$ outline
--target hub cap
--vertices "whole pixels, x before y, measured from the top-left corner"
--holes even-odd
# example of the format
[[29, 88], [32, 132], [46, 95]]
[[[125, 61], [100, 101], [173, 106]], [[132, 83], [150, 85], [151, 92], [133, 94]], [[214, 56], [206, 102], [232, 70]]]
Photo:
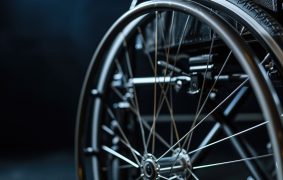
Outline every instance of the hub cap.
[[144, 180], [152, 180], [159, 179], [160, 176], [164, 176], [173, 175], [173, 174], [180, 179], [187, 179], [190, 175], [191, 168], [191, 164], [189, 156], [186, 150], [177, 148], [174, 152], [171, 157], [165, 157], [158, 160], [151, 154], [146, 154], [143, 159], [141, 167], [141, 176], [142, 176]]

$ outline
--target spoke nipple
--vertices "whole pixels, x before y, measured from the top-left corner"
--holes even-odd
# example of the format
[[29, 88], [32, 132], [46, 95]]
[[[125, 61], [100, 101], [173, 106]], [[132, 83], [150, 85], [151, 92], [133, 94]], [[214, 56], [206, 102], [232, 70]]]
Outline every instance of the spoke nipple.
[[209, 96], [211, 100], [215, 100], [216, 96], [216, 93], [215, 92], [211, 92]]
[[88, 147], [84, 149], [84, 151], [85, 155], [90, 156], [94, 155], [94, 156], [98, 155], [99, 151], [98, 150], [91, 147]]
[[92, 95], [97, 98], [98, 97], [102, 97], [102, 94], [96, 89], [92, 89], [91, 92]]
[[266, 148], [269, 153], [272, 153], [272, 146], [270, 142], [266, 144]]
[[112, 144], [117, 145], [119, 142], [119, 138], [120, 137], [116, 136], [112, 139]]

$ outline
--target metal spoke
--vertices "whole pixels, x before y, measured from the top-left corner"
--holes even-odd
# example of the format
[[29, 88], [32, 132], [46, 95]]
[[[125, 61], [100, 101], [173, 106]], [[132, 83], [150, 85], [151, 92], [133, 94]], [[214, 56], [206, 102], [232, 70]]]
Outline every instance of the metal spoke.
[[[185, 36], [186, 30], [187, 32], [188, 22], [190, 18], [190, 16], [188, 16], [185, 23], [183, 31], [181, 36], [180, 41], [178, 45], [177, 52], [175, 56], [174, 63], [175, 64], [171, 66], [176, 67], [176, 61], [177, 57], [179, 54], [183, 40]], [[165, 93], [166, 95], [169, 87], [168, 85], [167, 87], [164, 94], [163, 99], [159, 102], [161, 102], [161, 106], [160, 104], [159, 107], [162, 107], [162, 104], [164, 101], [165, 96], [166, 98]], [[169, 59], [168, 56], [169, 58], [169, 53], [167, 56], [167, 59]], [[172, 73], [171, 75], [173, 75]]]
[[[231, 143], [235, 150], [241, 158], [245, 158], [258, 155], [252, 147], [246, 140], [245, 137], [241, 136], [233, 136], [235, 137], [229, 139]], [[269, 177], [268, 173], [264, 170], [266, 168], [262, 168], [259, 162], [260, 161], [244, 161], [244, 163], [252, 176], [256, 179], [269, 179]], [[223, 120], [222, 127], [222, 128], [227, 137], [235, 134], [236, 133], [236, 129], [232, 123], [226, 118], [228, 117], [223, 116], [223, 112], [217, 111], [214, 115], [216, 119], [221, 119], [222, 122]]]
[[[263, 60], [260, 62], [260, 64], [264, 63], [270, 56], [269, 52], [268, 54], [267, 53]], [[196, 150], [189, 152], [192, 153], [195, 152]], [[242, 29], [241, 34], [244, 31], [244, 29]], [[231, 52], [229, 54], [227, 58], [229, 58]], [[200, 150], [200, 149], [203, 149], [203, 147], [198, 148]], [[206, 145], [206, 146], [210, 146], [210, 145]], [[248, 79], [246, 79], [246, 82]], [[262, 124], [265, 124], [265, 123], [262, 123]], [[214, 142], [213, 144], [215, 144]], [[215, 82], [214, 82], [215, 85]], [[212, 145], [212, 142], [211, 145]], [[223, 67], [222, 68], [223, 68]], [[266, 123], [267, 123], [267, 122]]]
[[182, 33], [178, 46], [174, 62], [174, 67], [176, 64], [175, 65], [176, 59], [180, 52], [181, 46], [185, 37], [186, 32], [188, 27], [188, 23], [190, 19], [191, 16], [188, 16], [185, 23]]
[[[156, 119], [156, 102], [157, 94], [156, 96], [157, 90], [156, 91], [157, 87], [156, 81], [157, 73], [157, 55], [158, 39], [158, 28], [157, 24], [158, 22], [158, 18], [157, 18], [158, 13], [156, 10], [155, 14], [156, 18], [155, 29], [155, 52], [154, 69], [154, 76], [155, 78], [154, 89], [153, 108], [153, 121], [152, 128], [151, 128], [153, 133], [152, 134], [152, 154], [154, 154], [155, 146], [155, 133], [156, 129], [155, 131]], [[149, 137], [150, 139], [150, 134]]]
[[[187, 32], [188, 22], [190, 18], [190, 16], [188, 16], [185, 23], [182, 33], [178, 46], [177, 51], [175, 58], [173, 67], [176, 67], [176, 59], [179, 54], [182, 43], [185, 36], [186, 30]], [[169, 86], [168, 85], [166, 89], [164, 93], [164, 89], [162, 87], [162, 92], [164, 96], [163, 96], [161, 104], [163, 104], [164, 98], [166, 98], [165, 100], [168, 105], [168, 101], [168, 100], [166, 96], [167, 91]], [[177, 141], [179, 141], [179, 133], [178, 133], [176, 125], [175, 120], [172, 121], [176, 135]], [[171, 120], [172, 120], [173, 115], [173, 111], [170, 111], [170, 109], [172, 109], [172, 100], [170, 102], [171, 102], [171, 108], [168, 107], [170, 112]], [[167, 59], [169, 59], [169, 52], [167, 55]], [[162, 109], [160, 108], [158, 114], [158, 116], [160, 111]], [[158, 106], [161, 107], [163, 106], [161, 105]], [[178, 142], [179, 146], [181, 145]], [[171, 100], [172, 98], [172, 96], [171, 94]], [[173, 73], [172, 74], [173, 76]], [[171, 76], [170, 77], [171, 79]]]
[[[217, 122], [211, 129], [207, 134], [205, 138], [202, 141], [198, 147], [201, 147], [206, 145], [210, 142], [217, 136], [219, 135], [220, 130], [221, 126], [220, 123]], [[192, 156], [191, 157], [191, 163], [193, 164], [197, 161], [202, 157], [202, 153], [204, 153], [204, 151], [198, 151]]]
[[191, 174], [194, 178], [195, 180], [199, 180], [199, 178], [194, 174], [190, 168], [187, 168], [187, 169]]
[[[153, 128], [152, 146], [152, 153], [154, 153], [155, 145], [155, 137], [154, 135], [156, 130], [155, 126], [156, 126], [157, 115], [156, 110], [157, 109], [156, 104], [156, 97], [157, 99], [156, 91], [157, 85], [155, 81], [154, 88], [154, 108], [153, 113], [154, 111], [152, 130]], [[170, 46], [172, 34], [172, 32], [174, 21], [175, 13], [173, 10], [172, 15], [170, 26], [168, 37], [168, 43], [166, 55], [166, 63], [168, 64], [169, 62]], [[155, 51], [154, 76], [157, 77], [157, 49], [158, 41], [157, 43], [158, 37], [158, 25], [157, 27], [158, 19], [158, 14], [156, 11], [156, 25], [155, 30], [156, 28], [155, 41]], [[164, 76], [164, 80], [167, 74], [167, 66], [165, 69]], [[164, 86], [166, 85], [161, 85], [162, 92], [164, 92]], [[161, 93], [160, 97], [164, 96], [166, 96], [166, 93]], [[170, 108], [169, 108], [170, 110], [172, 109]], [[174, 121], [173, 118], [172, 121]], [[164, 33], [164, 28], [163, 31]], [[170, 86], [169, 84], [168, 86]], [[158, 98], [160, 99], [162, 98]], [[151, 136], [151, 133], [150, 134]], [[150, 139], [150, 136], [149, 137]]]
[[[197, 113], [194, 121], [191, 127], [192, 128], [194, 127], [196, 122], [199, 117], [199, 116], [204, 108], [204, 107], [206, 104], [208, 99], [216, 84], [219, 79], [219, 78], [223, 71], [226, 66], [226, 65], [232, 54], [232, 51], [230, 51], [227, 56], [221, 68], [216, 77], [216, 78], [213, 83], [205, 99], [200, 109], [199, 108], [201, 101], [203, 91], [205, 82], [205, 76], [204, 74], [204, 80], [202, 86], [202, 88], [200, 96], [198, 103], [197, 109]], [[212, 47], [214, 43], [214, 39], [216, 35], [214, 32], [209, 52], [209, 58], [212, 52]], [[189, 151], [190, 144], [192, 135], [194, 133], [191, 133], [187, 148], [187, 151]], [[241, 30], [240, 35], [242, 35], [245, 29], [245, 27], [244, 26]], [[207, 66], [208, 68], [208, 64], [210, 59], [208, 59], [207, 64]], [[206, 68], [205, 75], [207, 73], [207, 68]], [[187, 140], [185, 140], [184, 144], [185, 144]]]
[[[172, 147], [167, 143], [167, 141], [162, 138], [162, 136], [157, 133], [155, 135], [157, 139], [159, 139], [162, 144], [168, 148]], [[145, 128], [149, 131], [150, 131], [151, 127], [150, 126], [146, 121], [142, 119], [142, 122]], [[136, 110], [132, 108], [129, 109], [134, 113], [137, 114]], [[175, 152], [173, 150], [170, 151]]]
[[[176, 67], [177, 56], [179, 55], [181, 47], [182, 44], [185, 36], [185, 34], [187, 30], [188, 24], [190, 17], [191, 16], [188, 16], [185, 23], [184, 28], [182, 32], [182, 33], [178, 46], [174, 61], [174, 64], [171, 66]], [[169, 88], [169, 86], [167, 86], [167, 87], [164, 94], [167, 94], [167, 92]], [[162, 100], [161, 105], [158, 106], [162, 106], [162, 104], [164, 101], [164, 99], [166, 96], [162, 96], [164, 97]]]
[[177, 177], [179, 176], [175, 175], [171, 177], [167, 180], [171, 180], [179, 178]]
[[[175, 68], [176, 64], [176, 59], [179, 54], [181, 46], [185, 36], [186, 31], [188, 26], [188, 22], [190, 18], [190, 16], [188, 16], [186, 20], [182, 34], [180, 40], [177, 51], [175, 58], [176, 57], [174, 61], [174, 65], [173, 65]], [[160, 98], [159, 104], [159, 108], [157, 112], [157, 119], [159, 114], [164, 101], [168, 101], [167, 97], [166, 95], [168, 91], [169, 87], [168, 85], [166, 89], [165, 92], [163, 87], [161, 87], [161, 88], [163, 96], [164, 97]], [[177, 130], [175, 130], [175, 133], [178, 134]], [[176, 125], [174, 125], [175, 127], [173, 128], [177, 129], [176, 126]], [[175, 124], [175, 121], [172, 122]], [[177, 140], [179, 143], [179, 137], [178, 140]], [[148, 57], [150, 57], [149, 54]], [[179, 136], [179, 135], [177, 136], [178, 138]], [[165, 100], [166, 98], [167, 100]], [[153, 68], [153, 65], [152, 66]]]
[[117, 122], [117, 118], [114, 115], [114, 114], [109, 107], [107, 107], [107, 111], [110, 116], [115, 123], [116, 121], [116, 126], [117, 126], [119, 131], [127, 145], [129, 146], [130, 150], [136, 161], [140, 166], [140, 162], [137, 157], [135, 152], [132, 147], [128, 139], [125, 134], [118, 121]]
[[263, 122], [259, 124], [256, 125], [244, 130], [239, 132], [227, 137], [221, 139], [206, 145], [201, 147], [189, 152], [189, 154], [191, 154], [203, 149], [219, 143], [234, 137], [250, 131], [262, 126], [270, 122], [268, 121], [264, 121], [266, 122]]
[[[142, 137], [143, 147], [144, 145], [144, 150], [147, 154], [147, 149], [145, 139], [145, 135], [143, 126], [141, 121], [141, 117], [139, 109], [139, 105], [136, 91], [135, 86], [133, 86], [135, 101], [135, 106], [137, 109], [137, 114], [140, 127]], [[133, 78], [133, 74], [130, 62], [130, 60], [127, 44], [125, 38], [124, 39], [123, 44], [126, 50], [125, 52], [126, 60], [127, 67], [129, 72], [130, 78]]]
[[[200, 150], [206, 147], [210, 146], [214, 144], [216, 144], [216, 142], [213, 143], [211, 143], [204, 146], [202, 146], [199, 148], [195, 150], [190, 152], [189, 154], [196, 152], [198, 150]], [[268, 53], [267, 53], [263, 60], [259, 63], [261, 64], [264, 63], [266, 60], [270, 58], [270, 54]], [[268, 121], [263, 123], [262, 123], [254, 127], [257, 127], [265, 124], [269, 122]], [[219, 143], [220, 142], [224, 140], [228, 139], [230, 138], [225, 138], [221, 140], [219, 140]], [[230, 57], [231, 53], [231, 51], [226, 59], [227, 61], [229, 57]], [[245, 132], [246, 132], [246, 130], [241, 133], [237, 133], [237, 135], [241, 134]], [[223, 65], [220, 71], [221, 72], [224, 66]], [[243, 27], [241, 33], [245, 30], [244, 29]], [[217, 77], [219, 77], [220, 73], [219, 73]], [[216, 80], [213, 85], [214, 86], [216, 82]], [[236, 134], [232, 135], [235, 136], [235, 135]], [[247, 78], [246, 81], [248, 80]], [[218, 140], [217, 142], [218, 144]], [[209, 93], [210, 95], [210, 92]], [[207, 97], [208, 99], [208, 96]]]
[[235, 160], [223, 162], [211, 164], [196, 166], [193, 167], [193, 169], [200, 169], [209, 167], [213, 167], [223, 165], [230, 164], [234, 163], [241, 162], [245, 161], [258, 159], [265, 158], [273, 156], [273, 154], [267, 154], [263, 155], [257, 156], [246, 158]]
[[[160, 35], [162, 38], [164, 45], [166, 44], [166, 42], [165, 33], [164, 33], [166, 28], [165, 28], [164, 24], [165, 24], [164, 20], [165, 18], [162, 19], [162, 17], [161, 19], [162, 15], [160, 12], [158, 15], [160, 19], [158, 25], [160, 28], [161, 26], [161, 31]], [[163, 46], [165, 47], [165, 54], [170, 54], [167, 52], [171, 51], [169, 50], [170, 48], [171, 34], [173, 26], [173, 22], [175, 15], [175, 11], [173, 11], [172, 14], [173, 14], [171, 18], [170, 29], [169, 31], [168, 46]]]
[[171, 180], [178, 178], [179, 177], [175, 175], [171, 177], [168, 179]]
[[116, 95], [122, 100], [124, 100], [124, 98], [122, 94], [116, 87], [112, 86], [111, 87], [111, 88]]
[[270, 53], [267, 53], [263, 60], [260, 62], [261, 65], [267, 60], [271, 57]]
[[139, 165], [127, 158], [119, 153], [104, 145], [102, 147], [103, 150], [117, 157], [133, 166], [133, 167], [138, 168], [139, 168]]
[[[164, 101], [166, 102], [166, 107], [167, 105], [170, 115], [172, 125], [173, 124], [176, 137], [177, 137], [178, 140], [179, 138], [179, 134], [177, 128], [176, 123], [174, 119], [173, 110], [171, 109], [173, 109], [171, 104], [168, 99], [166, 95], [166, 93], [162, 85], [160, 83], [161, 90], [161, 94], [164, 96], [158, 100], [160, 100], [158, 104], [159, 104], [158, 107], [156, 114], [156, 119], [158, 118]], [[147, 142], [148, 145], [149, 141], [149, 139]], [[151, 133], [150, 134], [151, 136]]]
[[131, 146], [119, 136], [113, 132], [110, 128], [105, 125], [103, 125], [102, 128], [105, 132], [112, 136], [114, 136], [120, 139], [118, 140], [127, 147], [137, 155], [142, 158], [142, 155], [135, 149]]
[[121, 64], [120, 64], [118, 59], [113, 60], [115, 61], [116, 66], [118, 70], [123, 76], [122, 75], [124, 83], [126, 83], [127, 82], [125, 73], [124, 72], [121, 66]]
[[[173, 114], [172, 97], [172, 87], [169, 83], [168, 85], [170, 88], [170, 104], [167, 102], [166, 103], [169, 111], [170, 113], [171, 121], [170, 125], [170, 129], [172, 129], [172, 131], [170, 131], [170, 135], [171, 139], [170, 145], [172, 145], [173, 139], [173, 127], [174, 129], [175, 135], [178, 141], [179, 139], [179, 135], [174, 118]], [[166, 62], [167, 66], [165, 67], [164, 78], [167, 76], [167, 73], [169, 61], [170, 49], [171, 39], [173, 35], [172, 32], [175, 15], [175, 13], [173, 10], [172, 14], [171, 23], [169, 32], [168, 45], [166, 56]], [[168, 101], [166, 94], [164, 92], [164, 86], [162, 86], [162, 93], [160, 96], [161, 98], [163, 93], [163, 96], [165, 96], [166, 100], [166, 101]], [[171, 77], [170, 75], [170, 79], [171, 81]]]
[[[164, 86], [161, 84], [160, 83], [161, 92], [162, 90], [163, 97], [161, 98], [160, 99], [157, 112], [156, 118], [158, 118], [159, 113], [161, 109], [163, 103], [166, 98], [168, 109], [173, 109], [168, 106], [168, 100], [166, 96], [167, 91], [169, 86], [167, 86], [166, 90], [164, 90]], [[154, 66], [152, 62], [153, 62], [151, 57], [149, 53], [146, 49], [146, 46], [144, 37], [140, 28], [138, 28], [138, 31], [142, 38], [143, 45], [144, 47], [144, 51], [147, 56], [151, 66], [154, 71]], [[186, 22], [182, 33], [180, 42], [179, 43], [177, 52], [176, 57], [177, 57], [180, 51], [180, 48], [182, 43], [185, 36], [185, 32], [186, 32], [188, 26], [188, 22], [190, 18], [190, 16], [188, 16], [186, 20]], [[175, 133], [178, 141], [179, 137], [178, 133], [174, 119], [172, 122], [174, 127]], [[168, 56], [167, 54], [167, 59], [169, 59]], [[149, 139], [147, 142], [148, 145], [149, 141]], [[171, 113], [169, 114], [172, 114], [172, 110]], [[162, 38], [166, 39], [164, 37]], [[176, 62], [176, 61], [177, 60], [173, 61]], [[150, 134], [151, 136], [151, 131]], [[164, 34], [162, 35], [164, 36]]]
[[[171, 104], [165, 94], [163, 100], [162, 98], [162, 103], [161, 103], [162, 105], [164, 100], [165, 101], [168, 108], [171, 120], [171, 122], [173, 125], [174, 130], [177, 140], [179, 140], [179, 135], [176, 124], [173, 112], [173, 109]], [[159, 105], [156, 116], [156, 120], [158, 118], [161, 110], [162, 106]], [[163, 88], [161, 93], [163, 93], [161, 94], [165, 93]]]
[[[207, 96], [206, 97], [205, 101], [202, 106], [199, 112], [196, 116], [197, 116], [196, 119], [198, 119], [198, 118], [200, 114], [200, 113], [204, 107], [205, 103], [207, 102], [208, 98], [211, 93], [213, 88], [215, 87], [216, 83], [220, 76], [228, 60], [229, 59], [232, 52], [231, 50], [227, 57], [221, 69], [216, 78], [216, 79], [213, 84], [212, 87], [209, 92]], [[268, 53], [260, 63], [261, 64], [263, 64], [266, 60], [270, 58], [270, 54]], [[248, 78], [243, 82], [245, 82], [250, 79]], [[244, 29], [243, 27], [241, 33], [245, 30]], [[189, 148], [188, 150], [189, 146], [187, 149], [188, 152]]]
[[[165, 93], [164, 87], [165, 85], [158, 83], [161, 89], [161, 95], [160, 95], [158, 108], [156, 111], [156, 107], [155, 105], [154, 112], [154, 123], [150, 131], [147, 142], [147, 146], [148, 146], [151, 136], [153, 132], [153, 129], [155, 129], [155, 123], [159, 115], [161, 108], [165, 99], [166, 103], [166, 104], [170, 112], [171, 118], [172, 123], [174, 127], [174, 131], [178, 141], [179, 137], [179, 135], [173, 115], [172, 108], [172, 107], [168, 101], [166, 94], [167, 90]], [[155, 65], [153, 65], [151, 56], [150, 56], [148, 51], [145, 50], [146, 55], [147, 53], [148, 59], [149, 61], [153, 71], [155, 75], [156, 73], [157, 54], [156, 52], [155, 54]], [[174, 11], [172, 16], [170, 29], [169, 36], [169, 40], [168, 44], [170, 44], [171, 38], [170, 39], [172, 32], [174, 17]], [[166, 55], [166, 59], [167, 63], [169, 62], [169, 58], [170, 46], [168, 46]], [[141, 35], [142, 35], [142, 40], [145, 47], [145, 43], [144, 38], [141, 32], [140, 27], [138, 30]], [[156, 90], [154, 90], [154, 106], [156, 103]], [[164, 82], [167, 72], [167, 67], [166, 67], [164, 75]], [[156, 87], [156, 83], [158, 82], [155, 82], [154, 87], [155, 89]], [[155, 81], [156, 81], [156, 75], [155, 77]], [[169, 78], [171, 79], [171, 75]], [[157, 43], [158, 42], [154, 43], [157, 44]], [[163, 35], [164, 37], [164, 34]], [[157, 52], [157, 49], [156, 50]]]
[[[123, 76], [122, 77], [125, 84], [127, 83], [126, 75], [125, 74], [121, 66], [121, 65], [117, 59], [115, 59], [115, 63], [118, 70]], [[114, 92], [120, 99], [124, 101], [125, 99], [121, 92], [114, 86], [112, 85], [111, 87]], [[129, 99], [131, 102], [131, 106], [135, 108], [136, 108], [136, 107], [135, 103], [132, 98], [129, 98]], [[138, 109], [137, 110], [138, 112]]]
[[[125, 99], [121, 92], [114, 86], [111, 86], [111, 88], [116, 95], [123, 101], [125, 101]], [[138, 110], [135, 105], [135, 103], [132, 98], [127, 98], [131, 101], [127, 103], [129, 103], [129, 108], [135, 109], [135, 112], [138, 112]], [[138, 113], [135, 114], [138, 116]]]
[[168, 180], [170, 179], [159, 174], [158, 177], [164, 179]]
[[[153, 61], [149, 53], [145, 47], [144, 51], [144, 52], [147, 56], [152, 69], [154, 72], [154, 66], [152, 62], [154, 62]], [[156, 132], [157, 139], [159, 139], [166, 147], [170, 148], [171, 146], [157, 133]], [[161, 83], [158, 83], [161, 89], [161, 91], [163, 95], [162, 101], [166, 100], [168, 102], [168, 100], [165, 94], [166, 94], [163, 87]], [[140, 28], [138, 28], [138, 31], [141, 36], [144, 48], [145, 46], [146, 47], [145, 41], [144, 37]], [[151, 135], [151, 131], [152, 132], [149, 127], [150, 127], [146, 122], [142, 121], [142, 122], [146, 128], [150, 131], [150, 133]], [[159, 104], [163, 104], [161, 103], [159, 103], [156, 118], [158, 118], [160, 111], [160, 110], [162, 106]], [[176, 127], [175, 129], [176, 125], [175, 121], [171, 122], [174, 124], [175, 133], [178, 134], [177, 128]], [[170, 106], [168, 106], [168, 103], [165, 104], [167, 104], [169, 110], [172, 109]], [[130, 109], [136, 113], [136, 109], [135, 111], [132, 107], [132, 109]], [[149, 140], [147, 141], [147, 145], [148, 147]], [[172, 112], [170, 115], [171, 116]], [[149, 136], [150, 138], [150, 134]]]
[[143, 178], [144, 176], [144, 174], [141, 174], [140, 177], [136, 178], [136, 180], [139, 180]]
[[[173, 25], [174, 23], [175, 13], [173, 10], [172, 14], [170, 28], [168, 36], [168, 46], [166, 54], [166, 63], [169, 64], [169, 59], [170, 49], [171, 39], [173, 34], [172, 33]], [[167, 66], [166, 66], [164, 74], [164, 76], [166, 76], [168, 68]]]
[[235, 94], [243, 85], [247, 83], [249, 79], [248, 78], [244, 81], [231, 93], [223, 100], [212, 110], [202, 119], [194, 126], [195, 127], [191, 129], [178, 141], [162, 155], [156, 160], [158, 161], [174, 148], [179, 142], [183, 140], [195, 129], [208, 117], [215, 111], [223, 104]]
[[[229, 99], [243, 86], [248, 82], [249, 78], [249, 77], [247, 78], [236, 88], [223, 100], [212, 110], [202, 119], [191, 129], [178, 141], [176, 143], [157, 159], [158, 162], [161, 158], [162, 158], [174, 148], [179, 142], [183, 140], [195, 129], [208, 117], [214, 112], [223, 104]], [[261, 64], [265, 62], [270, 56], [269, 52], [265, 57], [260, 63]]]
[[[203, 93], [206, 80], [206, 78], [208, 70], [208, 66], [211, 58], [212, 48], [214, 44], [215, 36], [216, 36], [215, 32], [213, 32], [212, 39], [209, 51], [209, 57], [207, 61], [206, 68], [204, 75], [204, 79], [202, 85], [200, 94], [199, 98], [196, 113], [197, 111], [196, 115], [197, 113], [196, 117], [193, 122], [191, 126], [191, 130], [194, 127], [198, 118], [197, 114], [198, 115], [199, 115], [201, 111], [199, 112], [198, 113], [202, 99], [202, 97]], [[193, 134], [193, 131], [188, 137], [188, 141], [187, 150], [188, 150], [190, 145]], [[184, 146], [187, 140], [186, 141], [185, 139], [183, 147]], [[205, 102], [203, 105], [204, 106]]]
[[[171, 120], [170, 127], [170, 145], [173, 145], [174, 138], [173, 129], [173, 125], [174, 127], [174, 128], [177, 132], [177, 127], [176, 126], [175, 121], [174, 119], [174, 124]], [[172, 120], [173, 112], [173, 105], [172, 90], [172, 86], [170, 86], [170, 104], [171, 110], [170, 115]], [[179, 134], [177, 133], [176, 136], [178, 142], [179, 139]]]

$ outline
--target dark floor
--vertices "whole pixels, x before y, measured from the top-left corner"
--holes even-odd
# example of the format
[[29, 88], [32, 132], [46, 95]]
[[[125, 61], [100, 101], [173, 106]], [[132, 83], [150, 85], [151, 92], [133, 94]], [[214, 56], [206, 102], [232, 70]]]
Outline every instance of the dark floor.
[[17, 154], [15, 157], [10, 154], [6, 154], [6, 156], [1, 155], [0, 160], [0, 179], [3, 180], [75, 180], [76, 178], [75, 174], [74, 157], [73, 153], [69, 150], [62, 151], [48, 152], [38, 154], [28, 153], [21, 155]]

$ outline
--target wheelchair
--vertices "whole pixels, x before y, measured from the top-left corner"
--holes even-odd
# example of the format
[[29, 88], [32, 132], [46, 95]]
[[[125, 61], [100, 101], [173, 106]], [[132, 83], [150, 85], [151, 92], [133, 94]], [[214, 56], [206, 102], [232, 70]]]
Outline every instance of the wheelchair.
[[138, 179], [152, 180], [159, 179], [274, 179], [283, 180], [283, 113], [282, 108], [283, 32], [280, 16], [282, 5], [280, 1], [218, 0], [163, 0], [141, 1], [133, 0], [129, 10], [114, 23], [100, 42], [89, 66], [82, 89], [77, 118], [75, 148], [77, 173], [79, 179], [111, 180]]

